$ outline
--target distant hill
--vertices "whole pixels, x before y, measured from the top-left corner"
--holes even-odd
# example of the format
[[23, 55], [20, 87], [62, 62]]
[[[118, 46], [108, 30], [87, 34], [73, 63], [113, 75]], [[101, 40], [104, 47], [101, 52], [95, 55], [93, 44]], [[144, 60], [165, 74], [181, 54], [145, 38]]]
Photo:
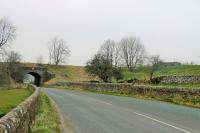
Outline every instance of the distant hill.
[[[85, 71], [85, 70], [84, 66], [80, 66], [64, 65], [60, 65], [56, 67], [55, 65], [42, 65], [43, 67], [47, 67], [49, 72], [53, 74], [55, 74], [55, 78], [54, 78], [47, 82], [47, 84], [49, 83], [67, 81], [75, 81], [73, 82], [79, 81], [83, 81], [98, 80], [88, 76], [88, 75]], [[179, 65], [166, 65], [164, 66], [154, 74], [154, 77], [165, 76], [180, 76], [195, 75], [200, 76], [200, 65], [183, 65], [177, 64]], [[123, 70], [123, 79], [121, 80], [127, 80], [137, 78], [135, 79], [145, 80], [149, 80], [149, 74], [148, 69], [144, 67], [145, 68], [138, 69], [133, 72], [130, 72], [126, 69]], [[33, 66], [31, 67], [37, 66], [37, 64], [31, 63], [26, 63], [22, 65], [25, 66]]]

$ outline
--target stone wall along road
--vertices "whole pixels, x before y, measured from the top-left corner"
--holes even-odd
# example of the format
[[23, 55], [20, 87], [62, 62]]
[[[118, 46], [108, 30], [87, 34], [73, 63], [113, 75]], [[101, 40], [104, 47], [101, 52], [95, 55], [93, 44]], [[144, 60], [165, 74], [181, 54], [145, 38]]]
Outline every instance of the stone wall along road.
[[0, 120], [0, 133], [28, 133], [28, 132], [37, 112], [38, 107], [39, 103], [39, 88], [33, 85], [30, 85], [29, 87], [33, 92], [34, 93], [23, 102], [14, 109], [7, 114], [3, 117]]

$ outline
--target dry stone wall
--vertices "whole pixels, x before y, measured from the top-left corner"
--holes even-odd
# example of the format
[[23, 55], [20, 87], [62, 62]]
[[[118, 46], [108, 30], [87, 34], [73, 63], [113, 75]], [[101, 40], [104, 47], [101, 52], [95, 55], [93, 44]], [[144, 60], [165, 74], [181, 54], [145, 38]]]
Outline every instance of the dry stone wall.
[[32, 91], [33, 89], [33, 94], [29, 97], [22, 103], [6, 115], [0, 119], [0, 133], [28, 133], [33, 120], [34, 120], [36, 114], [38, 109], [39, 101], [39, 88], [35, 87], [37, 86], [30, 85], [29, 87]]
[[163, 80], [162, 78], [161, 83], [200, 83], [200, 76], [169, 76], [167, 77], [163, 77]]
[[154, 82], [157, 83], [200, 83], [200, 76], [161, 76], [163, 77], [158, 77], [153, 79]]
[[110, 92], [126, 94], [140, 94], [144, 95], [149, 94], [168, 95], [177, 94], [188, 97], [200, 98], [200, 89], [196, 88], [192, 89], [193, 88], [188, 89], [188, 88], [167, 87], [158, 87], [152, 86], [136, 85], [125, 83], [95, 83], [77, 82], [59, 82], [51, 85], [55, 86], [59, 86], [72, 87], [79, 87], [83, 89], [89, 90]]
[[80, 83], [76, 83], [72, 82], [64, 83], [61, 82], [59, 83], [54, 84], [56, 88], [57, 87], [60, 86], [66, 88], [70, 87], [79, 88], [86, 90], [97, 92], [120, 94], [124, 95], [139, 96], [143, 96], [147, 98], [151, 98], [159, 100], [173, 103], [186, 105], [195, 107], [200, 108], [200, 89], [198, 88], [187, 88], [167, 87], [159, 86], [161, 87], [138, 85], [137, 85], [125, 83], [118, 84], [108, 83], [86, 83], [84, 82]]

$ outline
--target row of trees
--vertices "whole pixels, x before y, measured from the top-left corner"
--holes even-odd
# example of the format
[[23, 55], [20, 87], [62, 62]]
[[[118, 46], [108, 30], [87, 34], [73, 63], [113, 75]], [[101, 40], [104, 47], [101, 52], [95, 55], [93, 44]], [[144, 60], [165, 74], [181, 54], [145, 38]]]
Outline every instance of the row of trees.
[[152, 56], [147, 56], [145, 48], [142, 44], [139, 38], [132, 36], [130, 37], [126, 37], [121, 39], [121, 41], [117, 42], [114, 41], [110, 39], [106, 40], [101, 46], [99, 51], [98, 52], [91, 60], [87, 62], [86, 69], [87, 72], [91, 75], [97, 76], [105, 82], [110, 82], [113, 76], [116, 80], [118, 80], [123, 77], [122, 76], [122, 68], [126, 67], [129, 71], [133, 72], [136, 68], [143, 66], [145, 62], [147, 66], [148, 65], [150, 75], [150, 79], [152, 79], [154, 73], [159, 67], [160, 62], [161, 64], [161, 60], [158, 55]]
[[120, 42], [116, 42], [112, 40], [109, 39], [103, 43], [98, 53], [105, 57], [105, 58], [111, 62], [112, 66], [117, 67], [126, 65], [127, 68], [131, 71], [133, 71], [137, 66], [142, 64], [146, 53], [145, 52], [145, 47], [142, 45], [140, 40], [136, 37], [124, 37], [126, 38], [122, 38]]

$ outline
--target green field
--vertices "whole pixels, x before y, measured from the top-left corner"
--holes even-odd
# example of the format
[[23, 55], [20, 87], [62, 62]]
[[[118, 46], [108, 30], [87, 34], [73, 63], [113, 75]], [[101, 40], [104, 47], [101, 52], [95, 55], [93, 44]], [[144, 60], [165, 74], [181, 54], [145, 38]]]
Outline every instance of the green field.
[[1, 117], [14, 108], [23, 101], [29, 96], [30, 96], [32, 92], [27, 89], [0, 89], [0, 117]]
[[[178, 76], [195, 75], [200, 76], [200, 65], [177, 65], [179, 66], [163, 67], [159, 69], [159, 70], [155, 72], [154, 77], [165, 76]], [[134, 79], [134, 78], [142, 80], [149, 80], [149, 73], [147, 68], [143, 68], [143, 69], [136, 70], [135, 72], [130, 72], [126, 70], [125, 69], [123, 73], [124, 79], [125, 80]]]

